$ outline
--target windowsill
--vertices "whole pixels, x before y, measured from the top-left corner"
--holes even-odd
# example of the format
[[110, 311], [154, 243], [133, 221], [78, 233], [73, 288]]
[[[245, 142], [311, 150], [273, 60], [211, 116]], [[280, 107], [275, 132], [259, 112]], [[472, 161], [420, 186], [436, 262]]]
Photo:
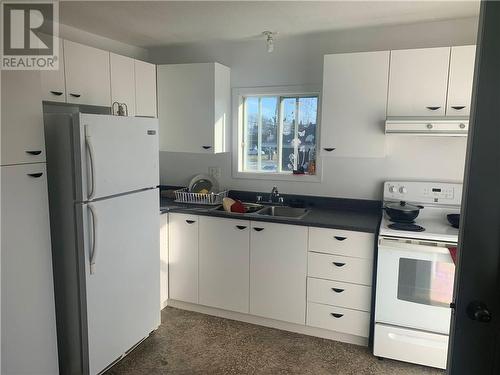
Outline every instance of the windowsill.
[[285, 181], [306, 182], [317, 183], [321, 182], [321, 174], [311, 175], [307, 174], [303, 174], [295, 175], [297, 174], [275, 173], [265, 173], [249, 172], [233, 171], [233, 178], [244, 179], [255, 179], [266, 180], [281, 181]]

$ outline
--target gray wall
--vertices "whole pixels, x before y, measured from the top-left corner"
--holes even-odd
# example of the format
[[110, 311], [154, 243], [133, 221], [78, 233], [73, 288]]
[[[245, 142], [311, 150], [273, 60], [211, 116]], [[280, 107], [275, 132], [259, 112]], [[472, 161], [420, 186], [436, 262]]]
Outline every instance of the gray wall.
[[[348, 30], [276, 39], [275, 52], [268, 54], [262, 39], [240, 42], [208, 43], [150, 49], [149, 60], [157, 64], [217, 61], [231, 67], [231, 87], [248, 87], [311, 84], [321, 84], [323, 55], [332, 53], [475, 44], [477, 29], [477, 18], [469, 18], [449, 21]], [[323, 163], [323, 178], [321, 183], [282, 181], [277, 183], [281, 192], [356, 198], [381, 199], [382, 181], [390, 179], [407, 179], [461, 181], [463, 177], [466, 141], [462, 138], [430, 138], [392, 135], [387, 137], [387, 156], [383, 158], [324, 158]], [[186, 184], [193, 175], [206, 172], [209, 166], [218, 166], [222, 168], [221, 185], [229, 188], [262, 191], [270, 190], [274, 182], [267, 180], [232, 179], [231, 154], [209, 156], [196, 154], [160, 152], [161, 180], [162, 184]]]

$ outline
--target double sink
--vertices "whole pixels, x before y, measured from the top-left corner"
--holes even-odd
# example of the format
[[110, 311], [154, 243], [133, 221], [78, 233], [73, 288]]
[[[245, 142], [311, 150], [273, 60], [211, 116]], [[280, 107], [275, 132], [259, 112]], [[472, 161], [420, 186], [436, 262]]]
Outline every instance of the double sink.
[[[250, 215], [254, 216], [256, 215], [279, 218], [294, 219], [299, 220], [305, 217], [310, 211], [304, 208], [297, 208], [288, 206], [278, 205], [265, 205], [253, 203], [247, 203], [243, 203], [247, 211], [245, 214], [239, 213], [230, 213], [237, 215]], [[226, 212], [223, 207], [224, 206], [219, 206], [213, 210]]]

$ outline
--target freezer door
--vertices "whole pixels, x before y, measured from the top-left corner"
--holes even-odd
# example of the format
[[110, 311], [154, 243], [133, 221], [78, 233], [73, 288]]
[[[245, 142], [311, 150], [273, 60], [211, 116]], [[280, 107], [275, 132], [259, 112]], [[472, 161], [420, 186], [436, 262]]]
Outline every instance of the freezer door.
[[160, 277], [159, 273], [160, 255], [159, 240], [158, 189], [151, 189], [82, 205], [82, 214], [84, 234], [87, 309], [90, 374], [96, 374], [107, 367], [159, 326], [160, 320]]
[[91, 200], [159, 185], [158, 119], [148, 118], [128, 117], [88, 114], [80, 114], [79, 123], [79, 134], [82, 180], [82, 194], [81, 201]]

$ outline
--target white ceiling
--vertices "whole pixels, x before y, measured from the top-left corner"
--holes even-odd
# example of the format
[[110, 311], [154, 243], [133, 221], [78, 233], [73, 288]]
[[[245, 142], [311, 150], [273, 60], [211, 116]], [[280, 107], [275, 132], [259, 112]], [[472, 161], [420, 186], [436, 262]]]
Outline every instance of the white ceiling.
[[261, 32], [265, 30], [279, 31], [279, 37], [344, 29], [381, 25], [399, 24], [477, 16], [479, 12], [479, 1], [354, 1], [349, 1], [60, 1], [60, 22], [65, 24], [122, 42], [141, 47], [148, 47], [198, 42], [229, 40], [244, 40], [261, 37]]

